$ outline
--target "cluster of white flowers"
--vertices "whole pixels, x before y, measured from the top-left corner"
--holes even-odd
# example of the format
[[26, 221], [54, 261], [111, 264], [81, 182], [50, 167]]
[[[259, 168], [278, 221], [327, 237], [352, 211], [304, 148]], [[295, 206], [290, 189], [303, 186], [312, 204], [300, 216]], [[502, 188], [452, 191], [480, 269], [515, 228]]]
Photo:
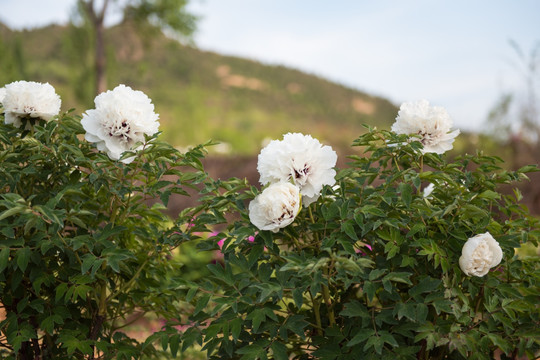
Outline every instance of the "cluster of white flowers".
[[468, 239], [462, 249], [462, 254], [459, 260], [460, 267], [465, 274], [469, 276], [476, 276], [481, 277], [487, 274], [490, 269], [498, 265], [502, 261], [503, 253], [498, 243], [488, 231], [487, 233], [480, 234]]
[[[119, 85], [114, 89], [98, 95], [94, 100], [96, 108], [88, 111], [84, 114], [81, 123], [86, 131], [85, 137], [88, 141], [96, 143], [98, 150], [107, 152], [111, 159], [118, 160], [125, 151], [137, 150], [136, 144], [144, 141], [144, 135], [154, 135], [158, 130], [159, 124], [158, 120], [159, 116], [154, 112], [154, 106], [149, 98], [141, 91], [136, 91], [125, 85]], [[61, 101], [51, 84], [26, 81], [17, 81], [0, 88], [0, 104], [5, 115], [5, 123], [21, 127], [25, 118], [49, 121], [60, 113]], [[133, 157], [120, 160], [127, 163], [132, 161]], [[26, 129], [30, 128], [32, 124], [26, 123]]]
[[[115, 89], [99, 94], [95, 99], [95, 109], [89, 110], [84, 114], [81, 123], [86, 132], [85, 137], [87, 141], [95, 143], [99, 151], [106, 151], [111, 159], [118, 160], [124, 152], [131, 150], [137, 150], [136, 144], [144, 141], [144, 135], [154, 135], [158, 130], [159, 124], [158, 120], [159, 116], [154, 111], [154, 107], [147, 95], [140, 91], [134, 90], [124, 85], [119, 85]], [[120, 160], [125, 163], [133, 162], [134, 156]]]
[[[56, 93], [54, 87], [47, 83], [43, 83], [24, 81], [16, 81], [5, 86], [0, 93], [0, 101], [4, 109], [5, 119], [5, 124], [12, 124], [16, 127], [21, 127], [23, 123], [24, 118], [40, 119], [49, 121], [59, 114], [61, 105], [61, 99]], [[26, 128], [32, 127], [28, 122]]]
[[[308, 135], [304, 135], [300, 133], [289, 133], [283, 136], [283, 140], [273, 140], [261, 151], [258, 157], [258, 164], [257, 168], [260, 174], [260, 183], [269, 187], [265, 190], [250, 203], [250, 218], [252, 223], [262, 230], [270, 230], [274, 231], [290, 224], [296, 216], [299, 211], [292, 211], [300, 202], [299, 196], [306, 207], [318, 199], [324, 185], [334, 185], [336, 172], [334, 168], [337, 161], [337, 153], [329, 146], [324, 146], [317, 140]], [[289, 195], [285, 196], [285, 192], [277, 189], [292, 187], [297, 188], [298, 199], [292, 199]], [[262, 203], [266, 204], [266, 208], [262, 208]], [[289, 205], [283, 206], [287, 201]], [[273, 190], [267, 193], [269, 189]]]
[[392, 131], [398, 134], [420, 135], [420, 141], [423, 145], [423, 153], [434, 153], [441, 154], [452, 149], [454, 140], [460, 132], [459, 130], [450, 131], [453, 124], [452, 120], [447, 112], [444, 108], [436, 106], [430, 106], [428, 100], [421, 100], [414, 102], [406, 102], [402, 104], [395, 122], [392, 126]]
[[273, 140], [261, 151], [258, 157], [258, 164], [257, 168], [260, 174], [260, 184], [265, 185], [271, 183], [292, 181], [300, 190], [304, 206], [307, 206], [317, 200], [324, 185], [334, 185], [336, 172], [334, 168], [337, 161], [337, 153], [329, 146], [324, 146], [317, 140], [308, 135], [304, 135], [300, 133], [289, 133], [283, 136], [283, 140]]

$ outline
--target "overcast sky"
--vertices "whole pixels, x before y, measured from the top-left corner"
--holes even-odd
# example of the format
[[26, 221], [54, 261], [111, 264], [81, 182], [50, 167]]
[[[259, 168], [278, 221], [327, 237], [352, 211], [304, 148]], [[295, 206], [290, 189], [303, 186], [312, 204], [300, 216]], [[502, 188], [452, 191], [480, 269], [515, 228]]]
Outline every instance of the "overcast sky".
[[[399, 105], [403, 101], [426, 99], [433, 104], [445, 107], [453, 118], [455, 126], [465, 130], [481, 130], [488, 112], [502, 92], [523, 88], [523, 80], [515, 66], [520, 61], [508, 43], [510, 39], [516, 41], [528, 54], [540, 40], [540, 1], [536, 0], [355, 0], [192, 0], [189, 9], [201, 17], [194, 42], [201, 49], [250, 58], [264, 63], [285, 65], [318, 75], [354, 88], [385, 97]], [[0, 0], [0, 20], [15, 29], [41, 26], [52, 22], [65, 23], [76, 0]]]

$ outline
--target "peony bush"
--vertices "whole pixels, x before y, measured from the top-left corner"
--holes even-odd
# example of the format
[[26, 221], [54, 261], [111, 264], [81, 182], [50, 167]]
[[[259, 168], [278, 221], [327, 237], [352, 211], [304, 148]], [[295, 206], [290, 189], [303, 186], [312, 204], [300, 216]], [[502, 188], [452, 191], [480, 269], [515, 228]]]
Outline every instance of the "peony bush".
[[[183, 153], [158, 140], [158, 118], [150, 99], [143, 93], [123, 85], [95, 97], [95, 107], [80, 116], [60, 112], [60, 98], [45, 84], [17, 82], [0, 89], [0, 289], [0, 356], [7, 359], [138, 359], [143, 358], [284, 359], [452, 359], [535, 358], [540, 356], [540, 274], [538, 257], [519, 256], [516, 249], [527, 243], [538, 246], [539, 222], [520, 203], [519, 190], [501, 192], [501, 188], [527, 179], [526, 173], [538, 170], [532, 165], [513, 172], [503, 169], [500, 159], [480, 153], [448, 159], [446, 155], [458, 133], [445, 109], [431, 106], [426, 100], [403, 104], [390, 131], [369, 128], [352, 143], [355, 149], [346, 168], [336, 169], [337, 153], [308, 134], [290, 133], [262, 148], [258, 158], [259, 184], [250, 184], [242, 179], [212, 179], [200, 165], [208, 142]], [[197, 205], [183, 210], [175, 220], [162, 214], [172, 194], [186, 195], [197, 192]], [[143, 314], [162, 319], [159, 327], [138, 338], [127, 331], [132, 321]]]
[[[186, 282], [192, 310], [182, 323], [189, 328], [180, 337], [181, 350], [199, 344], [210, 359], [492, 359], [499, 356], [535, 358], [539, 356], [540, 280], [538, 257], [526, 258], [517, 256], [516, 249], [528, 242], [538, 245], [539, 223], [519, 204], [520, 192], [500, 194], [499, 187], [526, 179], [526, 173], [538, 170], [532, 165], [516, 171], [503, 170], [500, 159], [482, 154], [464, 155], [449, 162], [442, 153], [450, 148], [458, 130], [451, 131], [446, 111], [430, 108], [424, 100], [412, 106], [402, 106], [392, 132], [368, 128], [353, 144], [361, 154], [350, 156], [349, 166], [329, 175], [336, 160], [329, 148], [305, 146], [316, 139], [298, 134], [287, 134], [282, 141], [274, 141], [260, 152], [258, 168], [263, 186], [261, 190], [239, 179], [207, 182], [198, 208], [192, 214], [197, 232], [208, 233], [217, 228], [223, 229], [217, 234], [197, 240], [200, 251], [213, 251], [221, 241], [222, 262], [208, 265], [210, 274], [196, 282]], [[297, 187], [304, 206], [297, 212], [293, 191], [273, 191], [275, 186]], [[307, 184], [315, 184], [306, 195], [301, 193]]]
[[[177, 318], [185, 293], [177, 289], [176, 278], [181, 275], [174, 256], [183, 239], [177, 235], [163, 212], [171, 194], [185, 194], [205, 177], [199, 162], [204, 150], [200, 145], [183, 154], [157, 139], [155, 121], [157, 117], [147, 96], [124, 88], [124, 93], [115, 92], [115, 107], [101, 108], [99, 99], [106, 98], [110, 93], [100, 95], [96, 100], [98, 111], [89, 110], [83, 117], [89, 132], [85, 131], [81, 117], [68, 112], [60, 113], [56, 107], [59, 100], [49, 86], [20, 82], [6, 86], [0, 119], [0, 359], [135, 359], [158, 356], [165, 352], [153, 342], [145, 343], [146, 337], [137, 337], [127, 331], [131, 322], [146, 314], [165, 319]], [[113, 139], [105, 139], [94, 148], [94, 140], [104, 132]], [[18, 122], [8, 120], [16, 109], [31, 109], [26, 113], [17, 110]], [[125, 132], [109, 130], [123, 128], [122, 122], [126, 123]], [[53, 102], [55, 114], [48, 110]]]

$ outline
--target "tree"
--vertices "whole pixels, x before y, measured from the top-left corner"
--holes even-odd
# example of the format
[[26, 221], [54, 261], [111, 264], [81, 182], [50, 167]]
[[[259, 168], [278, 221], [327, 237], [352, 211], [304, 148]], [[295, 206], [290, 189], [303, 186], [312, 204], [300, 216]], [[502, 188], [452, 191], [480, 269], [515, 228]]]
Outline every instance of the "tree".
[[507, 91], [500, 96], [488, 115], [488, 120], [491, 130], [491, 135], [499, 142], [506, 143], [511, 150], [511, 165], [516, 168], [527, 162], [535, 161], [540, 147], [540, 99], [538, 91], [540, 70], [540, 41], [531, 48], [529, 55], [525, 53], [516, 41], [510, 41], [510, 45], [514, 51], [518, 62], [511, 62], [521, 80], [520, 89]]
[[95, 38], [94, 45], [95, 90], [97, 95], [107, 89], [106, 74], [105, 31], [105, 18], [112, 8], [112, 3], [117, 3], [123, 12], [123, 21], [131, 20], [140, 26], [144, 26], [145, 29], [150, 28], [164, 31], [177, 37], [190, 37], [196, 29], [196, 17], [185, 10], [188, 0], [127, 0], [123, 2], [116, 0], [104, 0], [100, 2], [95, 0], [78, 0], [77, 5], [78, 14], [81, 20], [90, 24]]

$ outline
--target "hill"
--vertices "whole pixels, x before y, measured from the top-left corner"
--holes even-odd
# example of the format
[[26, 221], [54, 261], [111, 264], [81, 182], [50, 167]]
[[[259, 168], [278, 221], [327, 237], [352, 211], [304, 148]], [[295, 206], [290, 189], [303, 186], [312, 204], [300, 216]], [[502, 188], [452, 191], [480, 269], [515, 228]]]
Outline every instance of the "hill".
[[[143, 91], [152, 99], [160, 116], [162, 135], [169, 143], [182, 147], [212, 139], [228, 143], [219, 149], [241, 154], [257, 153], [264, 139], [280, 138], [282, 134], [291, 131], [308, 133], [339, 148], [346, 148], [363, 130], [362, 123], [387, 128], [397, 114], [397, 107], [388, 100], [337, 84], [316, 76], [282, 66], [265, 65], [256, 61], [230, 56], [225, 56], [184, 45], [161, 34], [141, 35], [128, 23], [107, 29], [106, 39], [109, 63], [108, 76], [109, 89], [121, 83]], [[1, 25], [0, 56], [0, 85], [21, 79], [52, 83], [63, 100], [63, 109], [76, 108], [76, 114], [93, 107], [91, 59], [89, 40], [84, 30], [72, 27], [50, 26], [33, 30], [13, 31]]]

